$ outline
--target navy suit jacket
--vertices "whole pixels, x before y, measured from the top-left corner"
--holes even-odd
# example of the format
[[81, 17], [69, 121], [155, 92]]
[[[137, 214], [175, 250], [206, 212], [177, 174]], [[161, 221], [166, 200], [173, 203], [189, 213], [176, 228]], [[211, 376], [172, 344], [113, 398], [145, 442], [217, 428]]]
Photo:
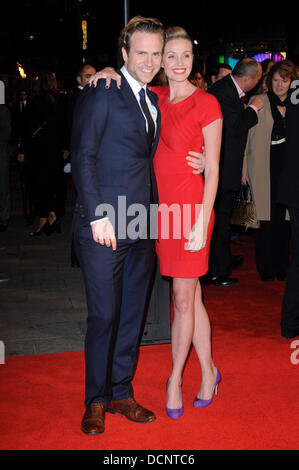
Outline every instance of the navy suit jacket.
[[119, 72], [122, 76], [121, 89], [117, 88], [113, 80], [110, 89], [105, 89], [105, 80], [101, 80], [96, 87], [86, 86], [77, 102], [73, 122], [71, 151], [72, 165], [72, 174], [78, 195], [77, 206], [80, 216], [81, 223], [87, 224], [100, 218], [96, 209], [102, 204], [111, 204], [115, 210], [116, 222], [118, 217], [118, 196], [126, 196], [126, 207], [137, 203], [141, 204], [148, 210], [151, 203], [158, 203], [158, 195], [152, 160], [157, 146], [160, 129], [160, 112], [157, 105], [158, 98], [156, 94], [148, 90], [148, 95], [152, 103], [156, 106], [158, 113], [156, 134], [152, 148], [148, 147], [145, 122], [141, 109], [125, 77]]

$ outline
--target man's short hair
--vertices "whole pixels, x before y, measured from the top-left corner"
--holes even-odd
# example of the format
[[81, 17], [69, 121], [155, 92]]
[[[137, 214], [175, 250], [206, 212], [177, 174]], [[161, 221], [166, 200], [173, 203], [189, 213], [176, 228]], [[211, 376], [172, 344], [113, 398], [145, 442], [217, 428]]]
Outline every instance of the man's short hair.
[[211, 67], [210, 71], [210, 75], [214, 75], [217, 76], [221, 68], [226, 69], [230, 71], [232, 71], [232, 67], [229, 64], [225, 63], [218, 63]]
[[250, 76], [251, 78], [255, 78], [258, 73], [259, 69], [259, 64], [255, 59], [251, 58], [242, 58], [235, 66], [232, 72], [233, 76], [241, 78], [242, 77], [246, 76]]
[[145, 18], [140, 16], [136, 16], [129, 21], [127, 25], [123, 28], [120, 34], [119, 41], [119, 53], [123, 47], [128, 54], [130, 50], [130, 39], [133, 34], [138, 31], [140, 32], [153, 33], [157, 33], [161, 34], [164, 44], [165, 38], [165, 33], [163, 25], [158, 19], [152, 18]]
[[93, 67], [94, 69], [94, 66], [88, 63], [83, 63], [85, 64], [80, 65], [80, 67], [78, 68], [76, 76], [81, 76], [85, 67]]

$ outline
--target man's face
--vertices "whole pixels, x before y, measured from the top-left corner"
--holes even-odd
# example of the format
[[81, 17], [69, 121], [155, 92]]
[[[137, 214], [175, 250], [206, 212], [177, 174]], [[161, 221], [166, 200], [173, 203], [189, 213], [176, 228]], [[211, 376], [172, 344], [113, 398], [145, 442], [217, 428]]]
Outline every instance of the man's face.
[[78, 77], [77, 75], [77, 80], [78, 84], [84, 88], [87, 84], [91, 76], [95, 74], [96, 72], [95, 68], [91, 66], [88, 65], [83, 68], [82, 72]]
[[19, 97], [20, 97], [20, 101], [24, 102], [25, 101], [27, 100], [27, 95], [26, 91], [21, 91]]
[[137, 31], [132, 34], [130, 41], [130, 49], [128, 53], [122, 47], [122, 53], [126, 69], [139, 83], [142, 86], [151, 82], [160, 69], [162, 56], [163, 40], [160, 33], [149, 33]]

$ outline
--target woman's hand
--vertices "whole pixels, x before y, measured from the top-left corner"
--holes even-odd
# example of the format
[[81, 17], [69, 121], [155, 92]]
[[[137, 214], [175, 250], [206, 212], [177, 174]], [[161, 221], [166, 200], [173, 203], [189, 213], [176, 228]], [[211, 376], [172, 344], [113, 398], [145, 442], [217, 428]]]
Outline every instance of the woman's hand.
[[192, 228], [189, 234], [189, 238], [187, 243], [186, 244], [186, 249], [191, 252], [196, 252], [201, 250], [206, 247], [207, 237], [207, 229], [204, 228], [202, 222], [201, 224], [197, 222], [196, 222]]
[[111, 79], [116, 80], [117, 89], [118, 88], [120, 88], [121, 84], [121, 76], [116, 72], [114, 68], [110, 67], [107, 67], [102, 70], [91, 76], [89, 80], [89, 86], [93, 85], [94, 87], [97, 86], [97, 83], [99, 79], [106, 79], [106, 88], [110, 88], [111, 80]]
[[248, 182], [249, 185], [249, 180], [248, 175], [247, 173], [243, 173], [242, 175], [241, 182], [244, 187]]

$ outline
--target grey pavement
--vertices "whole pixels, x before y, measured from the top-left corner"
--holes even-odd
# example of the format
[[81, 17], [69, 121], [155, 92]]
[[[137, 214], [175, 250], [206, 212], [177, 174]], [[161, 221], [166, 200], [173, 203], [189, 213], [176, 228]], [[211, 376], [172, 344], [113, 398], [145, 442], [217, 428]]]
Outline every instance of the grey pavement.
[[0, 234], [0, 277], [8, 276], [9, 280], [5, 282], [0, 282], [0, 340], [5, 349], [5, 356], [37, 354], [83, 350], [86, 324], [86, 306], [84, 286], [80, 269], [71, 267], [70, 256], [72, 212], [75, 200], [75, 193], [70, 176], [67, 175], [68, 189], [66, 207], [66, 214], [62, 219], [62, 233], [49, 236], [31, 237], [30, 232], [37, 226], [38, 218], [33, 226], [27, 226], [24, 218], [22, 205], [21, 186], [19, 176], [14, 167], [12, 174], [12, 214], [8, 229]]

